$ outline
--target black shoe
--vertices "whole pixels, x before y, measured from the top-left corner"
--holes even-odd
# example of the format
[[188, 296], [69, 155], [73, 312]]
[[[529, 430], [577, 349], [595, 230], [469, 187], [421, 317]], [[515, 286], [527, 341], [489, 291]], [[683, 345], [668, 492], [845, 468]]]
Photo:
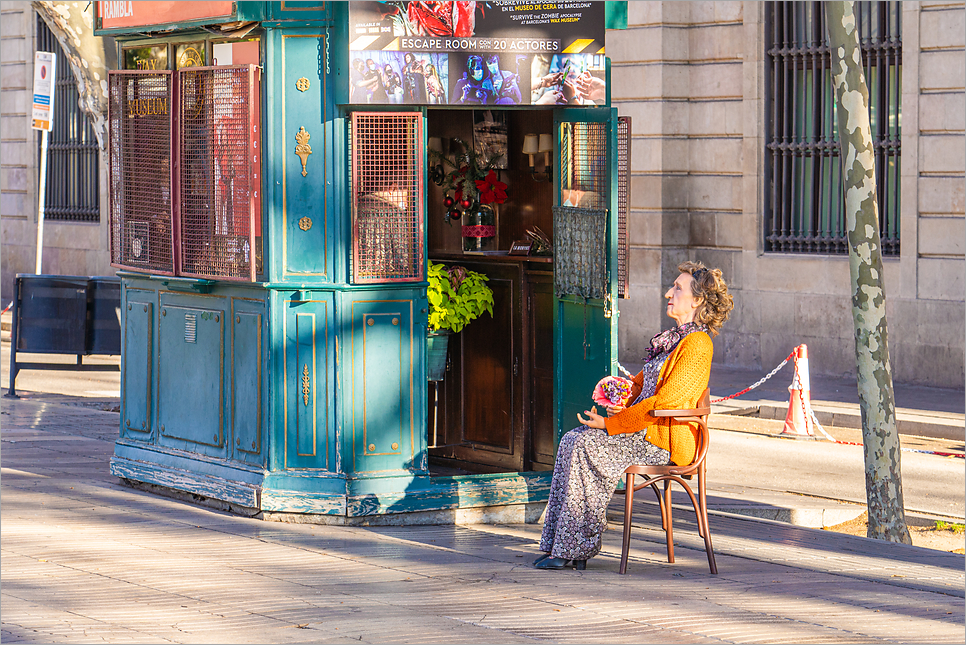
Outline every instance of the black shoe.
[[571, 562], [571, 560], [561, 558], [549, 557], [549, 556], [534, 563], [534, 567], [538, 569], [560, 570], [566, 568]]
[[575, 570], [586, 570], [587, 560], [575, 560], [573, 561]]
[[535, 566], [539, 563], [550, 557], [550, 553], [544, 553], [534, 561], [533, 564]]

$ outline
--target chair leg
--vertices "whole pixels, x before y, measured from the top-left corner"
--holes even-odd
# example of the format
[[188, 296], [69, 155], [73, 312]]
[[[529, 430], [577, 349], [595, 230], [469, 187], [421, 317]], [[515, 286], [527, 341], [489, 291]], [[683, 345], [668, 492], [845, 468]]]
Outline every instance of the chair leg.
[[656, 482], [649, 485], [653, 490], [656, 496], [659, 506], [661, 514], [662, 524], [662, 530], [667, 530], [667, 523], [666, 510], [664, 500], [660, 490], [657, 487]]
[[672, 510], [671, 499], [671, 480], [665, 480], [664, 485], [664, 505], [666, 508], [666, 536], [668, 559], [668, 563], [674, 563], [673, 530]]
[[703, 535], [711, 573], [716, 575], [717, 571], [710, 534], [709, 523], [707, 509], [706, 490], [703, 464], [698, 473], [699, 496], [700, 510], [700, 523], [703, 523]]
[[692, 502], [695, 507], [696, 514], [698, 515], [698, 530], [699, 534], [703, 539], [708, 533], [707, 506], [707, 499], [704, 475], [704, 471], [699, 471], [697, 478], [698, 490], [697, 501], [694, 500], [694, 496], [692, 494]]
[[717, 574], [717, 570], [713, 550], [713, 548], [709, 531], [706, 531], [704, 538], [709, 564], [710, 572], [715, 575]]
[[619, 573], [624, 575], [626, 572], [629, 548], [634, 489], [634, 473], [627, 473], [625, 487], [625, 503], [622, 550]]

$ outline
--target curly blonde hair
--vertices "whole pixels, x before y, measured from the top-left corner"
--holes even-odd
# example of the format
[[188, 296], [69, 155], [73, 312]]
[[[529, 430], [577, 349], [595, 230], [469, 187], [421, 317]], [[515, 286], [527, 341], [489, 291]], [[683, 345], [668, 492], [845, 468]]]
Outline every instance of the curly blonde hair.
[[688, 261], [682, 263], [677, 267], [679, 272], [691, 275], [691, 287], [692, 295], [699, 304], [694, 317], [694, 321], [706, 325], [712, 336], [717, 336], [722, 325], [727, 321], [734, 306], [733, 298], [728, 291], [728, 287], [722, 276], [721, 269], [710, 269], [700, 262]]

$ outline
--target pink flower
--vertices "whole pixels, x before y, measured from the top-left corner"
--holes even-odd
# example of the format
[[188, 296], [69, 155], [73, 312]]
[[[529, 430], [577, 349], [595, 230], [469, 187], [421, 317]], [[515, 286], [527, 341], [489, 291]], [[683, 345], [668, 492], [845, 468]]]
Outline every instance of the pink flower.
[[626, 405], [631, 392], [632, 385], [631, 381], [622, 377], [609, 376], [600, 380], [595, 388], [592, 397], [595, 403], [606, 406], [611, 405]]

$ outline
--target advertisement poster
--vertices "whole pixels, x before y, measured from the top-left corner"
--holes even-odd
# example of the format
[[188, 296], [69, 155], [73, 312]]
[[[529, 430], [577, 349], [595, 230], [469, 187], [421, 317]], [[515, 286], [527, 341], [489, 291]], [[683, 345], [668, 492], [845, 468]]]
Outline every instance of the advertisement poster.
[[416, 105], [524, 105], [559, 106], [600, 105], [606, 102], [604, 34], [605, 30], [605, 2], [545, 2], [541, 3], [460, 1], [454, 2], [403, 1], [399, 2], [352, 2], [349, 6], [350, 36], [350, 104], [381, 103]]

